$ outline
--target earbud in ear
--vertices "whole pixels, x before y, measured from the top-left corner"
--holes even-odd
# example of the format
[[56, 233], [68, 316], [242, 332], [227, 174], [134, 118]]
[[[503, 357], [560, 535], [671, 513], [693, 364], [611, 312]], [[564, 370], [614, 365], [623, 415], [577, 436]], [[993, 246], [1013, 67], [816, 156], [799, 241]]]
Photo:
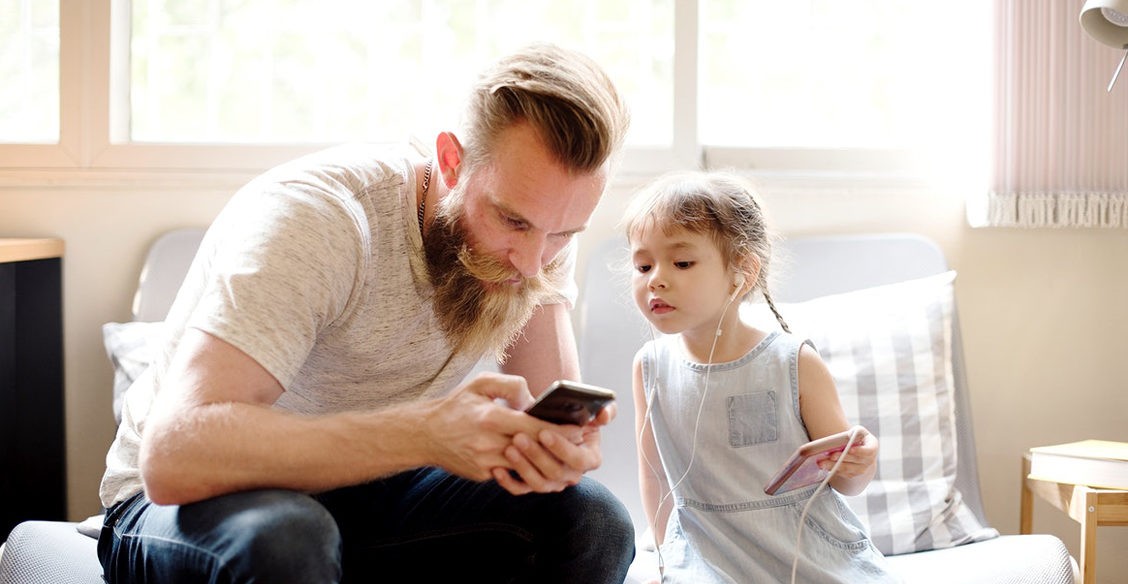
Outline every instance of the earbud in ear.
[[730, 298], [730, 302], [735, 301], [736, 297], [740, 294], [743, 285], [745, 281], [744, 275], [737, 275], [734, 280], [733, 286], [733, 290], [732, 294]]

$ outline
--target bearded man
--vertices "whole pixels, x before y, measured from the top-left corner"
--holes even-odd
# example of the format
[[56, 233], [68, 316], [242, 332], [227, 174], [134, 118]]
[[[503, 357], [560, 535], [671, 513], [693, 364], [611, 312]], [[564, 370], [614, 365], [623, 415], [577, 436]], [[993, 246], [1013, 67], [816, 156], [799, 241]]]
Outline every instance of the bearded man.
[[[108, 511], [98, 547], [107, 582], [368, 582], [403, 575], [414, 581], [622, 582], [633, 555], [633, 532], [626, 510], [604, 487], [582, 475], [600, 464], [599, 429], [613, 418], [613, 408], [585, 427], [552, 425], [521, 412], [552, 380], [580, 375], [567, 305], [575, 299], [573, 237], [583, 231], [607, 184], [609, 167], [626, 131], [627, 112], [605, 72], [584, 56], [552, 46], [536, 45], [509, 56], [484, 73], [472, 94], [464, 128], [438, 135], [432, 157], [401, 149], [356, 145], [333, 148], [272, 169], [238, 191], [210, 227], [167, 318], [169, 337], [156, 362], [126, 393], [122, 424], [108, 455], [100, 496]], [[484, 353], [497, 356], [502, 371], [464, 379]]]

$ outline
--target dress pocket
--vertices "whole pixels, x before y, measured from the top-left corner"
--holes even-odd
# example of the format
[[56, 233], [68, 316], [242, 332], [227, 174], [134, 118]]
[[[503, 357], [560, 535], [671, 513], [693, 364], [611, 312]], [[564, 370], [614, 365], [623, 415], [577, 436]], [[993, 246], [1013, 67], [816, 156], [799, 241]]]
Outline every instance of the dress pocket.
[[744, 447], [778, 440], [778, 421], [776, 391], [764, 391], [733, 396], [729, 397], [727, 403], [730, 445], [735, 448]]
[[[809, 531], [815, 534], [829, 544], [831, 548], [845, 551], [849, 554], [868, 552], [870, 545], [865, 529], [840, 495], [831, 491], [829, 486], [827, 490], [818, 495], [818, 499], [813, 502], [806, 518], [806, 526]], [[797, 517], [802, 516], [802, 505], [795, 505], [793, 509]]]

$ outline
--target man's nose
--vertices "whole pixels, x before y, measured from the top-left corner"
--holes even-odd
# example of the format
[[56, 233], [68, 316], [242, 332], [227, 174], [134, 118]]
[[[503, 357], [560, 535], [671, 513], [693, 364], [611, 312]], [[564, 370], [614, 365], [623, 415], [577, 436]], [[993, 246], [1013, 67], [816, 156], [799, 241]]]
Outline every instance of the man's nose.
[[544, 258], [546, 250], [546, 240], [544, 236], [529, 234], [517, 239], [511, 249], [509, 256], [510, 261], [514, 267], [523, 277], [530, 278], [537, 276], [545, 263]]

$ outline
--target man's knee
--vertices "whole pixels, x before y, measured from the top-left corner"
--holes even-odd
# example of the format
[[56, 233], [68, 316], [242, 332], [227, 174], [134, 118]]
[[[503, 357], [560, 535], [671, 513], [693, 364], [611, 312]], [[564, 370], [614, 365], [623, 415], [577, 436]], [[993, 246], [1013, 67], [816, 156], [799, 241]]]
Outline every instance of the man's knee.
[[560, 493], [560, 510], [555, 516], [557, 534], [543, 533], [549, 546], [539, 549], [537, 582], [623, 582], [635, 554], [633, 522], [624, 505], [605, 487], [592, 479], [584, 478], [579, 485]]
[[593, 533], [593, 539], [605, 539], [609, 544], [617, 544], [632, 548], [635, 536], [632, 518], [622, 502], [605, 487], [596, 481], [586, 478], [574, 488], [582, 501], [579, 506], [580, 512], [578, 520], [582, 522], [581, 532]]
[[[334, 520], [325, 508], [308, 496], [286, 491], [256, 491], [225, 496], [231, 501], [224, 501], [239, 509], [228, 514], [215, 528], [216, 537], [225, 539], [223, 564], [234, 574], [253, 575], [254, 582], [336, 582], [340, 580], [340, 535]], [[243, 581], [237, 575], [233, 581]]]

